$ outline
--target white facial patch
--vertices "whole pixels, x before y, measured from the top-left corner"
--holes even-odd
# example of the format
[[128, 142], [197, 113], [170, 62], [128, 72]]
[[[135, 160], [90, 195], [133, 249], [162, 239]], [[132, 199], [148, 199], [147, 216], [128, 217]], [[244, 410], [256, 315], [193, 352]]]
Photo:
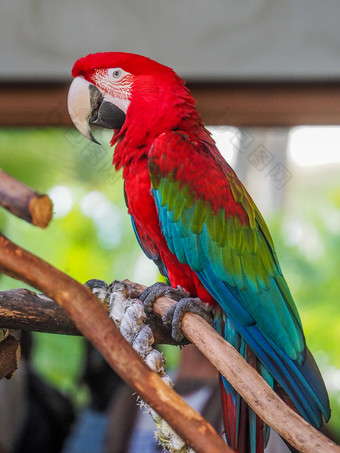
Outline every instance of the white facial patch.
[[108, 69], [98, 69], [92, 77], [93, 82], [102, 92], [105, 100], [114, 104], [119, 107], [125, 114], [130, 103], [132, 93], [133, 75], [120, 68], [110, 68]]

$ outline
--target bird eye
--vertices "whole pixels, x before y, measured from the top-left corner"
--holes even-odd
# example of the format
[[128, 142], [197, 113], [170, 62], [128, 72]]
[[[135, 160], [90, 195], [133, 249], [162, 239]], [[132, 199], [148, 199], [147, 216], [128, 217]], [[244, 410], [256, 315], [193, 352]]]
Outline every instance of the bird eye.
[[117, 69], [112, 72], [112, 77], [116, 79], [120, 77], [121, 75], [121, 71]]

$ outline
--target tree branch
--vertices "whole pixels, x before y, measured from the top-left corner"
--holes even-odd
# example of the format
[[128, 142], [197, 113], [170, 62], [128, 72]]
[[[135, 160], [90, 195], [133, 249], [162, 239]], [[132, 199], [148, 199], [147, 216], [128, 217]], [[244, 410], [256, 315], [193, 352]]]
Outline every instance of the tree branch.
[[67, 311], [77, 327], [87, 338], [91, 340], [106, 360], [115, 370], [160, 416], [166, 420], [169, 424], [197, 453], [203, 452], [219, 453], [232, 451], [217, 434], [210, 424], [205, 421], [202, 416], [192, 409], [147, 366], [122, 336], [114, 324], [107, 315], [105, 308], [90, 290], [47, 263], [14, 244], [0, 234], [0, 270], [8, 275], [21, 280], [35, 287], [54, 300]]
[[51, 201], [47, 195], [40, 195], [30, 188], [17, 180], [0, 169], [0, 205], [17, 216], [36, 226], [43, 228], [47, 227], [52, 217], [53, 206]]
[[63, 309], [53, 300], [42, 295], [38, 295], [34, 292], [24, 288], [19, 288], [0, 292], [0, 326], [6, 328], [16, 330], [24, 330], [50, 333], [74, 335], [80, 335], [79, 331], [64, 309]]
[[[16, 330], [24, 330], [51, 333], [73, 335], [80, 335], [79, 331], [72, 320], [64, 309], [59, 306], [55, 301], [43, 295], [38, 295], [34, 292], [23, 288], [19, 288], [6, 291], [0, 291], [0, 327]], [[153, 332], [155, 344], [170, 344], [175, 345], [176, 343], [171, 336], [169, 330], [165, 328], [159, 317], [154, 317], [149, 324]]]

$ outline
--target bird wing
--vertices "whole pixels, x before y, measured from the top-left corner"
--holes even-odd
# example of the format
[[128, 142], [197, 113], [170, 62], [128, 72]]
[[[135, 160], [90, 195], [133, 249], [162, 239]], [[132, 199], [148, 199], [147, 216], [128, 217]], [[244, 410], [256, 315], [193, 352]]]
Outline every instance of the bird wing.
[[154, 142], [149, 153], [149, 170], [161, 227], [169, 248], [181, 263], [189, 265], [205, 287], [218, 303], [233, 325], [276, 381], [284, 388], [301, 414], [315, 426], [321, 423], [321, 411], [328, 418], [328, 399], [321, 377], [310, 363], [306, 364], [306, 347], [300, 319], [294, 302], [278, 262], [270, 234], [262, 217], [251, 198], [233, 171], [219, 153], [209, 135], [198, 137], [182, 131], [172, 131], [161, 134]]

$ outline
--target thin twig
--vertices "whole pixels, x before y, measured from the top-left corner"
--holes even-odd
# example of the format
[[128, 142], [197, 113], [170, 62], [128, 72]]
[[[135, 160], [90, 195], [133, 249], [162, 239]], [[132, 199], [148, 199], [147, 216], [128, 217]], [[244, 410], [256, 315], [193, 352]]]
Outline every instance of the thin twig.
[[31, 223], [36, 226], [43, 228], [47, 227], [52, 217], [53, 206], [51, 201], [47, 195], [41, 195], [6, 173], [0, 169], [0, 205], [11, 212], [15, 215]]
[[98, 349], [106, 360], [115, 370], [156, 412], [160, 414], [179, 435], [198, 453], [210, 452], [215, 453], [228, 452], [232, 451], [217, 434], [210, 424], [199, 414], [188, 405], [153, 372], [146, 366], [137, 354], [121, 335], [115, 325], [109, 318], [105, 309], [96, 297], [90, 290], [47, 263], [14, 244], [0, 234], [0, 270], [6, 274], [30, 284], [58, 302], [69, 314], [77, 327]]

